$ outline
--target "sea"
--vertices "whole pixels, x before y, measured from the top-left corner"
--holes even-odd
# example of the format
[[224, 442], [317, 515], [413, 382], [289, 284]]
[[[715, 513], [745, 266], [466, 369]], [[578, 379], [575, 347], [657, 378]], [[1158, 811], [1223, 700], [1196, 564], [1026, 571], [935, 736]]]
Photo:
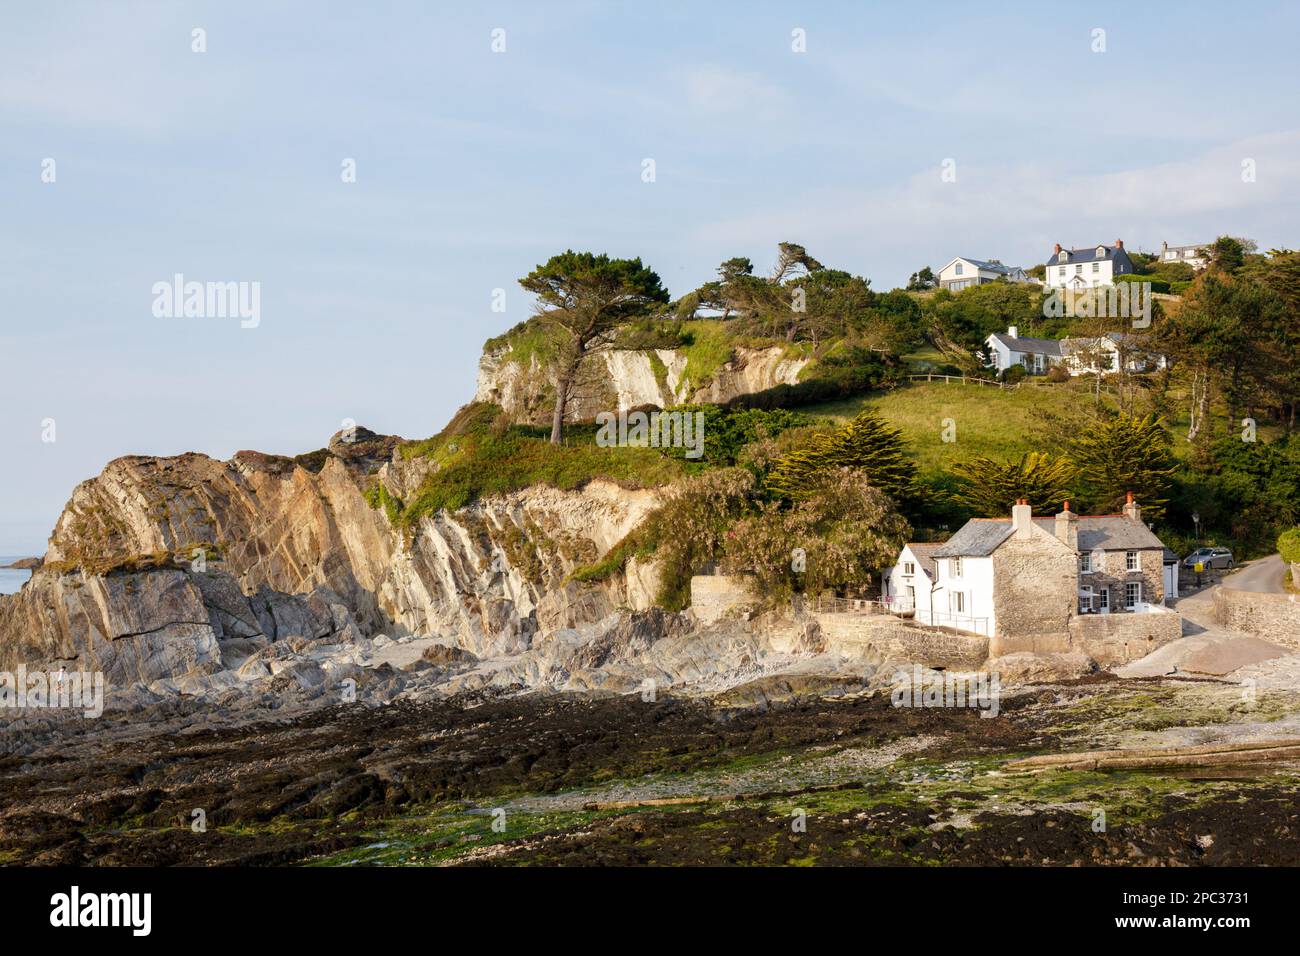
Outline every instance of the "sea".
[[9, 594], [16, 593], [29, 578], [32, 573], [28, 570], [21, 570], [2, 567], [29, 555], [18, 555], [8, 556], [0, 555], [0, 594]]

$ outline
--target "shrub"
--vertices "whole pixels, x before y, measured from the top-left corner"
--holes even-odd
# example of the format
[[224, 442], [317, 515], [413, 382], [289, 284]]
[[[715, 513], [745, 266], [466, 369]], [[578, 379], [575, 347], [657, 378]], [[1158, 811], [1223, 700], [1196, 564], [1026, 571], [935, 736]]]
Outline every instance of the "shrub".
[[[1300, 527], [1296, 527], [1283, 533], [1277, 540], [1277, 547], [1284, 561], [1293, 564], [1300, 563]], [[1296, 582], [1299, 586], [1300, 582]]]
[[1113, 280], [1117, 283], [1125, 282], [1130, 283], [1141, 283], [1145, 282], [1150, 283], [1152, 293], [1169, 293], [1171, 285], [1170, 282], [1152, 275], [1129, 274], [1118, 276]]
[[1010, 366], [1001, 373], [1000, 380], [1007, 384], [1018, 384], [1026, 378], [1028, 373], [1022, 364], [1015, 364]]
[[1071, 376], [1067, 368], [1063, 365], [1058, 363], [1051, 366], [1048, 371], [1046, 376], [1049, 382], [1060, 383], [1068, 382]]

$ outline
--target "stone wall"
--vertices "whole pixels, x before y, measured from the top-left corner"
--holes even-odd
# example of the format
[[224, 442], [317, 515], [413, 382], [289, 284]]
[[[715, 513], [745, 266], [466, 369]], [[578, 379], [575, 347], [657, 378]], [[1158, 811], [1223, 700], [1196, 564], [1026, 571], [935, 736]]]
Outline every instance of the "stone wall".
[[994, 551], [994, 604], [996, 624], [991, 650], [995, 656], [1022, 651], [1035, 651], [1037, 644], [1051, 637], [1064, 635], [1068, 621], [1077, 606], [1077, 559], [1075, 552], [1052, 534], [1035, 527], [1030, 536], [1022, 538], [1014, 534]]
[[734, 609], [758, 603], [749, 586], [749, 579], [743, 576], [721, 575], [694, 575], [691, 580], [691, 609], [699, 621], [706, 624], [715, 622]]
[[888, 660], [951, 669], [977, 669], [987, 660], [989, 642], [987, 637], [952, 633], [938, 629], [910, 625], [891, 615], [870, 615], [846, 613], [819, 613], [814, 615], [820, 626], [827, 651], [856, 655], [873, 652]]
[[1249, 592], [1221, 587], [1214, 592], [1215, 609], [1219, 622], [1228, 628], [1247, 632], [1283, 646], [1300, 648], [1300, 596], [1293, 594], [1273, 594]]
[[1181, 637], [1181, 616], [1171, 611], [1153, 610], [1148, 613], [1117, 613], [1074, 616], [1069, 625], [1069, 650], [1082, 652], [1104, 667], [1142, 658], [1163, 645]]

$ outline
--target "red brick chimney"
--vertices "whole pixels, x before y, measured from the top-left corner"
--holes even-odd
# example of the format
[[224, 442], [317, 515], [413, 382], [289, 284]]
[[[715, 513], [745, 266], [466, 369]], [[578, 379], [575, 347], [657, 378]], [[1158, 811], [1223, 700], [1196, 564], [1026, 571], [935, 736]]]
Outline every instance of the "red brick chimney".
[[1115, 244], [1116, 248], [1122, 250], [1123, 248], [1123, 239], [1116, 239]]
[[1135, 521], [1141, 522], [1141, 510], [1139, 505], [1135, 502], [1133, 493], [1130, 491], [1126, 493], [1126, 503], [1123, 509], [1123, 513], [1125, 517]]
[[1060, 244], [1056, 243], [1054, 247], [1054, 252], [1059, 254], [1061, 252], [1062, 248]]

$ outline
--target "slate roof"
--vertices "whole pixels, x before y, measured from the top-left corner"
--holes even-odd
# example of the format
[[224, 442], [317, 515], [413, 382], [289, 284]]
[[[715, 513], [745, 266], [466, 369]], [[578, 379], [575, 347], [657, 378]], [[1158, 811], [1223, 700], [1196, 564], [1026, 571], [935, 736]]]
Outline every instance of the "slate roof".
[[1005, 540], [1010, 536], [1012, 530], [1010, 519], [982, 519], [977, 518], [969, 521], [932, 554], [934, 558], [943, 558], [961, 556], [988, 556]]
[[997, 272], [1003, 274], [1008, 274], [1014, 270], [1014, 267], [1009, 267], [1002, 263], [989, 261], [980, 260], [968, 257], [958, 257], [975, 265], [981, 270]]
[[937, 565], [933, 555], [941, 547], [941, 543], [925, 542], [913, 542], [906, 545], [921, 564], [922, 568], [932, 580], [937, 580]]
[[[1127, 253], [1119, 247], [1101, 244], [1080, 249], [1061, 249], [1066, 255], [1066, 259], [1060, 260], [1059, 253], [1053, 252], [1046, 263], [1047, 266], [1118, 259], [1121, 255], [1127, 259]], [[1097, 252], [1098, 247], [1103, 250], [1103, 254], [1098, 257]]]
[[1061, 340], [1018, 337], [1012, 337], [1005, 333], [993, 333], [990, 337], [996, 339], [1012, 351], [1033, 354], [1042, 354], [1054, 357], [1062, 357]]
[[[1120, 515], [1079, 516], [1077, 524], [1078, 532], [1078, 551], [1160, 549], [1164, 551], [1164, 545], [1144, 523], [1135, 521]], [[1013, 530], [1011, 520], [1007, 519], [971, 519], [932, 555], [936, 558], [963, 556], [976, 557], [988, 556], [1010, 536]], [[1035, 517], [1034, 523], [1052, 535], [1055, 531], [1055, 517]]]

